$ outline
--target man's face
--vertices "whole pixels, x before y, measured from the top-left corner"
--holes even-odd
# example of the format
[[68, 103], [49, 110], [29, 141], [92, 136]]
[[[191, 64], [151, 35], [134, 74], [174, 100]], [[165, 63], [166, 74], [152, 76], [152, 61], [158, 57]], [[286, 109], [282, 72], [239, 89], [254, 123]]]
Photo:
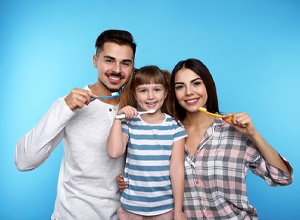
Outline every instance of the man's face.
[[109, 42], [105, 42], [103, 49], [98, 55], [94, 55], [93, 60], [94, 66], [98, 71], [98, 79], [100, 80], [101, 84], [105, 86], [109, 91], [114, 92], [118, 91], [127, 82], [131, 75], [133, 71], [134, 64], [133, 51], [131, 47], [127, 45], [119, 45], [115, 43]]

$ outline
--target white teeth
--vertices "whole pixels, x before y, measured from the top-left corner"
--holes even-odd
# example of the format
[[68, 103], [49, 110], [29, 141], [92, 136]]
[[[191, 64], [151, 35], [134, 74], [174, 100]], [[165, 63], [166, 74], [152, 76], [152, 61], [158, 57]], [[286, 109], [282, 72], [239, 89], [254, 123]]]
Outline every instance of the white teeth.
[[120, 77], [109, 76], [109, 78], [113, 79], [114, 80], [120, 80]]
[[197, 102], [197, 99], [192, 99], [194, 100], [186, 100], [187, 103], [192, 103]]
[[154, 105], [156, 103], [154, 102], [147, 102], [148, 105]]

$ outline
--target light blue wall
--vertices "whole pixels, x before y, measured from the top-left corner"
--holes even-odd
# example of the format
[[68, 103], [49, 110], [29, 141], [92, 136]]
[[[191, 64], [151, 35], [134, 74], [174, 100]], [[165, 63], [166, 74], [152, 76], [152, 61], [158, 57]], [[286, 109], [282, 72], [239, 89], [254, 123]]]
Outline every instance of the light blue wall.
[[52, 212], [56, 194], [56, 184], [63, 147], [60, 145], [42, 166], [31, 172], [19, 172], [14, 165], [14, 150], [16, 141], [37, 123], [55, 99], [68, 93], [74, 87], [80, 87], [96, 82], [97, 74], [92, 64], [92, 56], [94, 52], [94, 42], [99, 33], [106, 29], [127, 29], [133, 34], [137, 43], [136, 67], [148, 64], [155, 64], [170, 71], [179, 60], [194, 57], [203, 61], [211, 71], [217, 84], [221, 110], [225, 112], [246, 111], [252, 116], [257, 128], [274, 147], [294, 165], [295, 179], [292, 185], [278, 188], [270, 187], [261, 179], [250, 173], [248, 180], [249, 199], [257, 209], [261, 219], [295, 219], [299, 211], [299, 158], [300, 88], [300, 3], [296, 0], [258, 0], [246, 1], [238, 0], [218, 1], [214, 0], [156, 1], [125, 0], [119, 1], [42, 1], [0, 0], [0, 56], [1, 98], [0, 119], [1, 123], [0, 156], [0, 219], [28, 219], [32, 220], [49, 219]]

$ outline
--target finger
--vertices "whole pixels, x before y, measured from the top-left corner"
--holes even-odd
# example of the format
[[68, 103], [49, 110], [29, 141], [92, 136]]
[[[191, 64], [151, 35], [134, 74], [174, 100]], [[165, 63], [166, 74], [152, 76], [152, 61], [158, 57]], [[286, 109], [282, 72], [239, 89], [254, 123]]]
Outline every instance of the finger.
[[99, 98], [97, 95], [89, 91], [88, 92], [89, 98], [89, 102], [91, 102]]
[[81, 98], [80, 94], [79, 96], [77, 92], [77, 91], [72, 90], [72, 91], [65, 99], [65, 101], [69, 108], [73, 111], [78, 108], [82, 108], [84, 105], [86, 101], [86, 99], [85, 98]]

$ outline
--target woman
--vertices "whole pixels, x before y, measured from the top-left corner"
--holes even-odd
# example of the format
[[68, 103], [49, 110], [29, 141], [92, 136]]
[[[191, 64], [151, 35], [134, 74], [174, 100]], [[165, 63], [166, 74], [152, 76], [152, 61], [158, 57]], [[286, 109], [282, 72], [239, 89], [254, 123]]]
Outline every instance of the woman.
[[292, 168], [284, 158], [283, 158], [269, 145], [255, 128], [251, 119], [246, 113], [227, 114], [221, 119], [199, 111], [200, 106], [206, 108], [208, 112], [219, 113], [217, 94], [215, 84], [211, 75], [207, 68], [201, 61], [194, 59], [189, 59], [179, 62], [172, 71], [171, 82], [171, 96], [174, 104], [173, 115], [183, 123], [188, 134], [186, 141], [185, 152], [185, 187], [183, 208], [187, 218], [192, 220], [201, 219], [256, 219], [258, 218], [255, 208], [249, 203], [247, 194], [246, 183], [246, 176], [249, 169], [256, 175], [264, 179], [269, 185], [276, 186], [287, 185], [293, 182]]

